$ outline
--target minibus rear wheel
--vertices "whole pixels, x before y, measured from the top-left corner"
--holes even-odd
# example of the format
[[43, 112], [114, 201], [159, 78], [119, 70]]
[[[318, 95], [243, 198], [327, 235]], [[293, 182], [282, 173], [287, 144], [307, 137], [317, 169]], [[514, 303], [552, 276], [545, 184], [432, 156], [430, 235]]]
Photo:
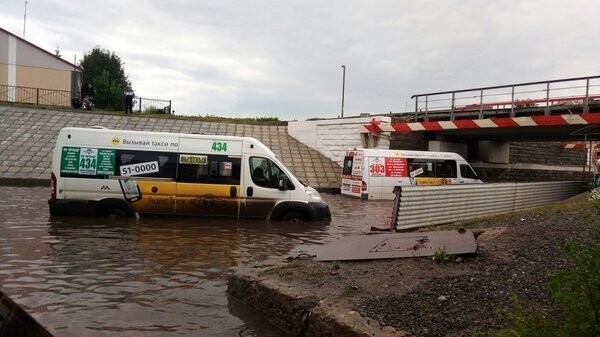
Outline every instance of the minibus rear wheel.
[[282, 222], [289, 222], [298, 223], [307, 222], [308, 220], [305, 214], [301, 212], [295, 211], [291, 211], [284, 214], [281, 219]]

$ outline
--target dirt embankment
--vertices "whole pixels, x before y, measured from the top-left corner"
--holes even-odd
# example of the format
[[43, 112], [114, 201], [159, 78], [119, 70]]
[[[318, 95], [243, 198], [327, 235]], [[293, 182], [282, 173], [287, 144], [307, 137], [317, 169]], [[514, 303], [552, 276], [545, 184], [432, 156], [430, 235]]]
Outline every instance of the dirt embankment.
[[[567, 239], [584, 239], [589, 228], [600, 223], [600, 219], [592, 202], [576, 201], [460, 224], [460, 227], [485, 230], [478, 238], [478, 253], [474, 256], [455, 258], [444, 264], [434, 264], [431, 258], [415, 258], [334, 263], [318, 262], [308, 259], [294, 259], [280, 265], [267, 267], [256, 274], [262, 282], [274, 284], [305, 299], [309, 293], [313, 303], [328, 303], [331, 316], [337, 313], [360, 315], [370, 326], [375, 321], [378, 329], [368, 331], [387, 331], [386, 335], [432, 336], [471, 336], [505, 328], [511, 323], [507, 315], [513, 308], [515, 298], [527, 301], [550, 315], [554, 315], [545, 291], [545, 286], [551, 274], [569, 263], [560, 249]], [[353, 326], [360, 331], [360, 326]]]

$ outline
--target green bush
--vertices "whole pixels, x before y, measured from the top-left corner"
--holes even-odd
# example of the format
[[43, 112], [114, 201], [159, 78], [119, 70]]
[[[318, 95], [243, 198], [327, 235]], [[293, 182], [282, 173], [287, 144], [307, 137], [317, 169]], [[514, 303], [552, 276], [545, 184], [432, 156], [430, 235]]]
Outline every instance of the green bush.
[[595, 227], [591, 233], [589, 242], [571, 241], [564, 246], [564, 251], [572, 263], [571, 267], [556, 273], [552, 276], [548, 286], [549, 295], [556, 307], [564, 313], [564, 318], [559, 320], [549, 318], [534, 307], [529, 307], [524, 303], [520, 303], [517, 310], [512, 316], [512, 327], [499, 333], [497, 336], [508, 337], [555, 337], [572, 336], [585, 337], [600, 336], [600, 227]]

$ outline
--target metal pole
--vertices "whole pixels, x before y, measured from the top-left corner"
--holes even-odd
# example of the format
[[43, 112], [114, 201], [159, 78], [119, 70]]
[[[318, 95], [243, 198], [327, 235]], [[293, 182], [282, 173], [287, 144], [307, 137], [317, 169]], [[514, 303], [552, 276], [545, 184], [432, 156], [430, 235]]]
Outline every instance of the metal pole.
[[27, 4], [27, 0], [25, 0], [25, 8], [24, 15], [23, 32], [23, 39], [25, 38], [25, 34], [26, 22], [26, 16]]
[[425, 112], [424, 121], [427, 122], [428, 120], [428, 96], [425, 96]]
[[341, 65], [341, 67], [343, 70], [343, 77], [342, 94], [341, 111], [341, 118], [345, 117], [344, 116], [344, 104], [345, 86], [345, 75], [346, 67], [345, 65]]
[[454, 115], [455, 105], [455, 92], [452, 92], [451, 110], [450, 116], [450, 120], [453, 121], [454, 121], [455, 117]]
[[589, 111], [589, 84], [590, 78], [586, 79], [586, 91], [585, 100], [584, 104], [583, 113], [588, 113]]
[[480, 91], [480, 104], [479, 115], [479, 119], [483, 119], [483, 98], [484, 92], [482, 88]]
[[514, 102], [515, 96], [515, 88], [514, 84], [511, 88], [511, 108], [510, 117], [514, 117], [515, 115], [514, 109], [515, 105], [515, 100]]
[[419, 100], [419, 96], [415, 96], [415, 110], [414, 121], [417, 122], [418, 120], [418, 110]]
[[545, 115], [550, 115], [549, 105], [550, 87], [550, 82], [547, 82], [546, 85], [546, 104]]

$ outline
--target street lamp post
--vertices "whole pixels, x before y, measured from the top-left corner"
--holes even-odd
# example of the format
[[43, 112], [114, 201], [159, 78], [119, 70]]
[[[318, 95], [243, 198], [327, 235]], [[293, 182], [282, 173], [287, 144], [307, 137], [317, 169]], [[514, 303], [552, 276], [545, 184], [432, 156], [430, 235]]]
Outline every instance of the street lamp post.
[[342, 94], [341, 111], [341, 118], [345, 117], [344, 116], [344, 100], [345, 82], [345, 75], [346, 67], [345, 65], [341, 65], [341, 67], [343, 70], [343, 77]]

